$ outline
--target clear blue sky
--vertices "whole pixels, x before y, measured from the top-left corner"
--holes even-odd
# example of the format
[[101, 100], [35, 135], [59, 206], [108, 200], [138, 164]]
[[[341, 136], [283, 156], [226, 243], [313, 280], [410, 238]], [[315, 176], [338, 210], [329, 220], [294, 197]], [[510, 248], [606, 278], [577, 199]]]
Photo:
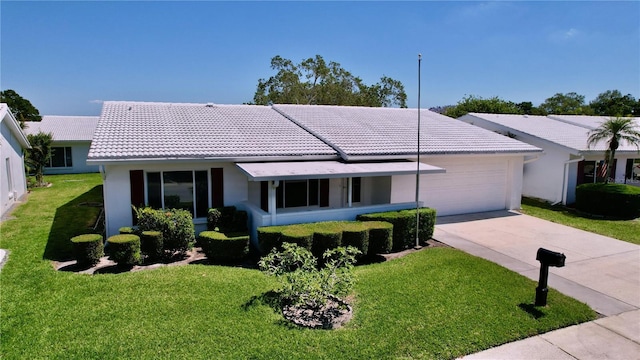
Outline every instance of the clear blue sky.
[[238, 104], [252, 100], [258, 79], [271, 76], [270, 59], [277, 54], [296, 62], [320, 54], [327, 60], [335, 61], [370, 85], [385, 75], [399, 80], [405, 85], [409, 107], [417, 107], [417, 53], [423, 53], [421, 107], [455, 104], [466, 95], [495, 96], [516, 102], [531, 101], [536, 105], [557, 93], [577, 92], [590, 101], [603, 91], [616, 89], [640, 98], [640, 2], [216, 2], [15, 2], [3, 0], [0, 4], [1, 27], [0, 64], [0, 89], [13, 89], [33, 103], [45, 115], [98, 115], [103, 100], [125, 100]]

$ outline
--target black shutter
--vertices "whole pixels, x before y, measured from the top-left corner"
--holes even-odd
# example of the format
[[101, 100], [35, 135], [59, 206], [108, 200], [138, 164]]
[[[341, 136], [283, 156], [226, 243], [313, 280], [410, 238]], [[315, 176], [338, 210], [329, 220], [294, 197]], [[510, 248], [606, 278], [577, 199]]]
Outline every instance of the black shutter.
[[[130, 170], [130, 188], [131, 204], [136, 207], [140, 207], [144, 206], [144, 174], [143, 170]], [[137, 219], [134, 212], [132, 208], [132, 224], [135, 225], [137, 224]]]
[[211, 202], [213, 208], [224, 207], [224, 189], [223, 168], [211, 168], [211, 180], [212, 178], [211, 187]]
[[322, 207], [328, 207], [329, 205], [329, 179], [320, 179], [320, 202], [319, 206]]
[[269, 181], [261, 181], [261, 185], [260, 198], [261, 209], [266, 212], [270, 211], [269, 210], [268, 207], [269, 197], [268, 193]]

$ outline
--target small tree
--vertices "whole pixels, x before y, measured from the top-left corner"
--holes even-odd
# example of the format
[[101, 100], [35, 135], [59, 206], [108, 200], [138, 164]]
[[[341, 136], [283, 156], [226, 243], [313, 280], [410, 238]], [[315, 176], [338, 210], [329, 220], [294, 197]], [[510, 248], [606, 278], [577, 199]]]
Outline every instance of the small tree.
[[25, 159], [25, 164], [29, 172], [35, 173], [36, 179], [36, 186], [44, 186], [45, 184], [43, 178], [44, 167], [48, 164], [51, 154], [51, 150], [52, 134], [40, 132], [34, 135], [27, 135], [28, 140], [31, 145], [31, 149], [27, 149]]
[[637, 130], [633, 119], [627, 118], [613, 118], [604, 122], [597, 128], [590, 131], [587, 143], [588, 149], [601, 141], [607, 141], [608, 145], [608, 155], [605, 160], [607, 164], [605, 179], [605, 183], [608, 183], [610, 178], [612, 165], [615, 158], [615, 153], [621, 142], [626, 142], [631, 145], [636, 146], [640, 151], [640, 131]]

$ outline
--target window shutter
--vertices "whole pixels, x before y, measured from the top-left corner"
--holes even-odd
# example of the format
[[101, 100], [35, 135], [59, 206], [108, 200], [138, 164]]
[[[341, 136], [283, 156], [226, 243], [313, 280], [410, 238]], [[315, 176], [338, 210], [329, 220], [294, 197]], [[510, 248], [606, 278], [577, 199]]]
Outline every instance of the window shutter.
[[577, 178], [576, 185], [580, 185], [584, 183], [584, 169], [585, 161], [583, 160], [579, 162], [578, 161], [577, 170]]
[[319, 206], [322, 207], [328, 207], [329, 205], [329, 179], [320, 179], [320, 202]]
[[[131, 204], [136, 207], [140, 207], [144, 206], [144, 174], [143, 170], [130, 170], [130, 184]], [[132, 208], [132, 224], [135, 225], [137, 224], [137, 219], [134, 212]]]
[[269, 197], [268, 192], [269, 181], [261, 181], [261, 185], [260, 198], [261, 209], [266, 212], [268, 212], [269, 211], [268, 206]]
[[224, 189], [223, 168], [211, 168], [211, 203], [213, 208], [224, 207]]

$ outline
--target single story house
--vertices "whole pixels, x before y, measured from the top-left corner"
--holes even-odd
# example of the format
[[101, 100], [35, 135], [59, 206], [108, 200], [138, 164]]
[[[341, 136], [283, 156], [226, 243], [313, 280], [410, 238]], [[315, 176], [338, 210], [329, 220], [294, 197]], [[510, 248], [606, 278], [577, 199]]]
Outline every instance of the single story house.
[[[539, 198], [555, 203], [572, 204], [575, 200], [575, 189], [578, 184], [601, 181], [607, 172], [604, 163], [605, 151], [609, 145], [604, 141], [590, 148], [586, 144], [590, 131], [611, 117], [592, 116], [550, 115], [546, 116], [470, 113], [459, 118], [463, 122], [499, 133], [543, 149], [544, 153], [539, 160], [524, 165], [523, 195]], [[640, 153], [636, 147], [623, 142], [616, 152], [611, 176], [616, 182], [625, 183], [640, 184]], [[640, 122], [636, 117], [635, 122]]]
[[4, 215], [14, 204], [25, 196], [27, 192], [27, 185], [25, 171], [24, 154], [24, 150], [30, 148], [30, 145], [18, 122], [5, 103], [0, 103], [0, 120], [1, 124], [0, 129], [0, 157], [2, 162], [0, 165], [0, 216]]
[[42, 132], [52, 134], [51, 156], [48, 164], [44, 170], [44, 174], [59, 174], [82, 173], [98, 172], [99, 168], [95, 165], [91, 165], [86, 162], [92, 138], [98, 122], [99, 116], [43, 116], [41, 121], [37, 122], [25, 122], [25, 133], [33, 135]]
[[328, 220], [352, 220], [360, 213], [416, 208], [416, 180], [419, 179], [419, 204], [435, 208], [440, 215], [520, 208], [523, 162], [541, 152], [538, 148], [426, 110], [421, 110], [420, 163], [417, 162], [418, 109], [373, 108], [336, 106], [282, 105], [265, 106], [170, 103], [114, 102], [104, 103], [87, 162], [100, 167], [104, 180], [104, 199], [107, 237], [117, 233], [119, 228], [134, 224], [131, 206], [147, 205], [159, 208], [181, 207], [192, 211], [197, 232], [205, 228], [207, 208], [233, 205], [248, 211], [254, 240], [256, 227]]

